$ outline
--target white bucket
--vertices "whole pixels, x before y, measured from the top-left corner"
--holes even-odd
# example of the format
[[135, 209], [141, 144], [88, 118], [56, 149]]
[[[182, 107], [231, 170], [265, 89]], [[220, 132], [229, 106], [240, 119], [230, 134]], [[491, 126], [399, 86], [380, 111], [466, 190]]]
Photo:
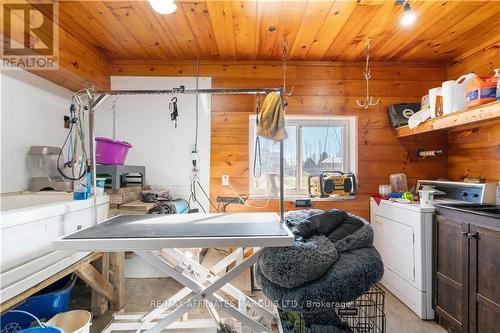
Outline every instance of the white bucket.
[[62, 329], [66, 333], [89, 333], [92, 322], [92, 316], [90, 312], [83, 310], [74, 310], [57, 314], [46, 323], [48, 325], [57, 327]]

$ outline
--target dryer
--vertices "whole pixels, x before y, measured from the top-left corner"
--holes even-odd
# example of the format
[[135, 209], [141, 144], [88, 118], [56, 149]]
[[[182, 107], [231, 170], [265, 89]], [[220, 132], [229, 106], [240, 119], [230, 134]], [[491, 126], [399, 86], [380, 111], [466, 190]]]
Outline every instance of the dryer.
[[371, 222], [374, 232], [374, 243], [384, 262], [384, 274], [380, 283], [423, 319], [434, 319], [434, 313], [432, 306], [432, 224], [434, 213], [434, 208], [422, 208], [418, 205], [396, 203], [388, 200], [382, 200], [378, 205], [372, 197], [370, 204], [371, 212]]

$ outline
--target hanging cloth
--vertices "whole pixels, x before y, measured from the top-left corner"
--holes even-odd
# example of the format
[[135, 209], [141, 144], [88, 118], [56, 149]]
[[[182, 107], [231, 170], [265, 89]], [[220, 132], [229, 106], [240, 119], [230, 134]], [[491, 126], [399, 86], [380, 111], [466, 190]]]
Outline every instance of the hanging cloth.
[[285, 128], [285, 104], [282, 95], [278, 92], [268, 93], [263, 103], [258, 123], [257, 130], [258, 135], [272, 140], [278, 142], [287, 138], [287, 134]]

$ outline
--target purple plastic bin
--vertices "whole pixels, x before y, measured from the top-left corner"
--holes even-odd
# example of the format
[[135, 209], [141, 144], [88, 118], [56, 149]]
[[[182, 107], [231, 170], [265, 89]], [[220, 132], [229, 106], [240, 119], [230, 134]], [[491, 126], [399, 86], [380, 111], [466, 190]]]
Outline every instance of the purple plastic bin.
[[96, 137], [96, 163], [100, 164], [109, 165], [123, 165], [125, 161], [128, 151], [132, 146], [132, 145], [124, 141], [109, 139], [111, 138]]

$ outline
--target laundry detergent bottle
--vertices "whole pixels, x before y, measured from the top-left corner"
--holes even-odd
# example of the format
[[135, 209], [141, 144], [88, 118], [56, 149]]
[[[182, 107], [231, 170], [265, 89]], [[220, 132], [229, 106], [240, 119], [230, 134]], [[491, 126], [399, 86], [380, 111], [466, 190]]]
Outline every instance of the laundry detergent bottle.
[[500, 100], [500, 67], [499, 69], [495, 69], [494, 72], [493, 80], [496, 81], [496, 99], [497, 101]]
[[466, 91], [466, 103], [467, 107], [477, 106], [480, 105], [495, 101], [496, 99], [497, 83], [492, 76], [476, 76], [469, 85]]
[[466, 89], [472, 81], [476, 76], [474, 73], [468, 73], [470, 74], [463, 75], [456, 80], [451, 80], [443, 82], [442, 87], [443, 113], [444, 115], [449, 114], [453, 112], [459, 111], [464, 109], [466, 105]]

